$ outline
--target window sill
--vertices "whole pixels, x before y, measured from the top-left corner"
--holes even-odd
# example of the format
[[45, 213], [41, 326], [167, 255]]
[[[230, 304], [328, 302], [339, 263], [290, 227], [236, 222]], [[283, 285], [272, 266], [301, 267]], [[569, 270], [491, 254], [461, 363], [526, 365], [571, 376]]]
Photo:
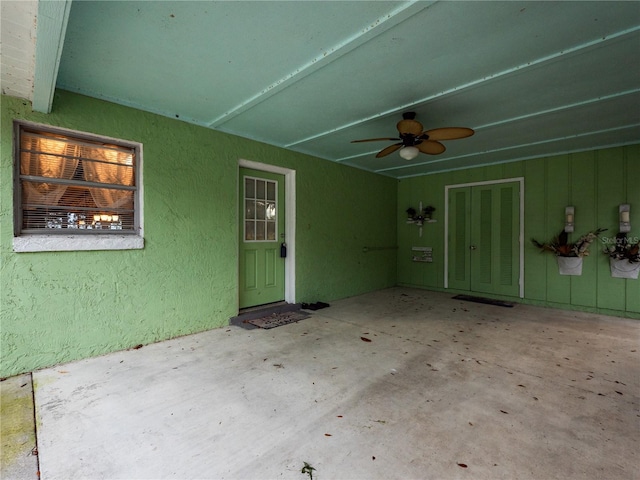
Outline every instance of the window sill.
[[13, 252], [79, 251], [106, 250], [119, 250], [144, 249], [144, 237], [136, 235], [97, 235], [93, 236], [81, 235], [21, 235], [23, 236], [13, 238]]

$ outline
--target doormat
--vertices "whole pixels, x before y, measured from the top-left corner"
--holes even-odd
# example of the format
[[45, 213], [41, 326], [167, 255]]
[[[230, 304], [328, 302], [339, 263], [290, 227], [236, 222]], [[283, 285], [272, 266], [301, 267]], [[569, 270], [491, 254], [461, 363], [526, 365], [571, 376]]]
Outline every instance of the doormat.
[[274, 313], [267, 316], [255, 319], [246, 320], [245, 322], [264, 329], [269, 329], [288, 324], [297, 322], [311, 316], [310, 314], [297, 311], [291, 311], [289, 312]]
[[468, 295], [457, 295], [451, 298], [455, 299], [473, 302], [498, 306], [511, 308], [514, 307], [514, 304], [509, 302], [498, 300], [481, 297], [477, 297]]

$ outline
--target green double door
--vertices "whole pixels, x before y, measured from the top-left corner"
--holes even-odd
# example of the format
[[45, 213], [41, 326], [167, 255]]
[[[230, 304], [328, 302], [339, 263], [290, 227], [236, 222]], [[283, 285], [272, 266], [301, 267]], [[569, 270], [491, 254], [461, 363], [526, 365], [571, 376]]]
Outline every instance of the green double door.
[[508, 296], [519, 296], [520, 262], [520, 182], [515, 182], [502, 183], [453, 188], [449, 190], [448, 287], [454, 289]]
[[281, 301], [285, 296], [285, 260], [281, 252], [285, 229], [284, 176], [277, 174], [243, 168], [240, 168], [239, 200], [240, 205], [239, 246], [239, 309]]

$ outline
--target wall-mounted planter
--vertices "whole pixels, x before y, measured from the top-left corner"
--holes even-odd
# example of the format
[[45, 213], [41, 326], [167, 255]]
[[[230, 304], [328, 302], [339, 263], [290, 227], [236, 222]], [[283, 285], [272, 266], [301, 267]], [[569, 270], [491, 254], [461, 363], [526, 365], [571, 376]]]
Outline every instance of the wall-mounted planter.
[[614, 278], [618, 278], [637, 279], [640, 271], [640, 263], [632, 263], [625, 259], [618, 259], [610, 258], [610, 266], [611, 276]]
[[583, 257], [570, 257], [556, 256], [560, 275], [569, 275], [578, 276], [582, 275]]

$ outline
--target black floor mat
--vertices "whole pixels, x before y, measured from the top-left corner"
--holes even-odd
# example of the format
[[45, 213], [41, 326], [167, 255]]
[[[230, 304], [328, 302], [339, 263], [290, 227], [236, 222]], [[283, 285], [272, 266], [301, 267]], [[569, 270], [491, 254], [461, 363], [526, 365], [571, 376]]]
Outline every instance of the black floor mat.
[[311, 310], [313, 311], [329, 307], [330, 305], [326, 303], [322, 302], [317, 302], [309, 304], [303, 302], [301, 308], [307, 310]]
[[481, 297], [472, 296], [468, 295], [457, 295], [452, 298], [456, 299], [473, 302], [498, 306], [511, 308], [514, 307], [514, 304], [509, 302]]

